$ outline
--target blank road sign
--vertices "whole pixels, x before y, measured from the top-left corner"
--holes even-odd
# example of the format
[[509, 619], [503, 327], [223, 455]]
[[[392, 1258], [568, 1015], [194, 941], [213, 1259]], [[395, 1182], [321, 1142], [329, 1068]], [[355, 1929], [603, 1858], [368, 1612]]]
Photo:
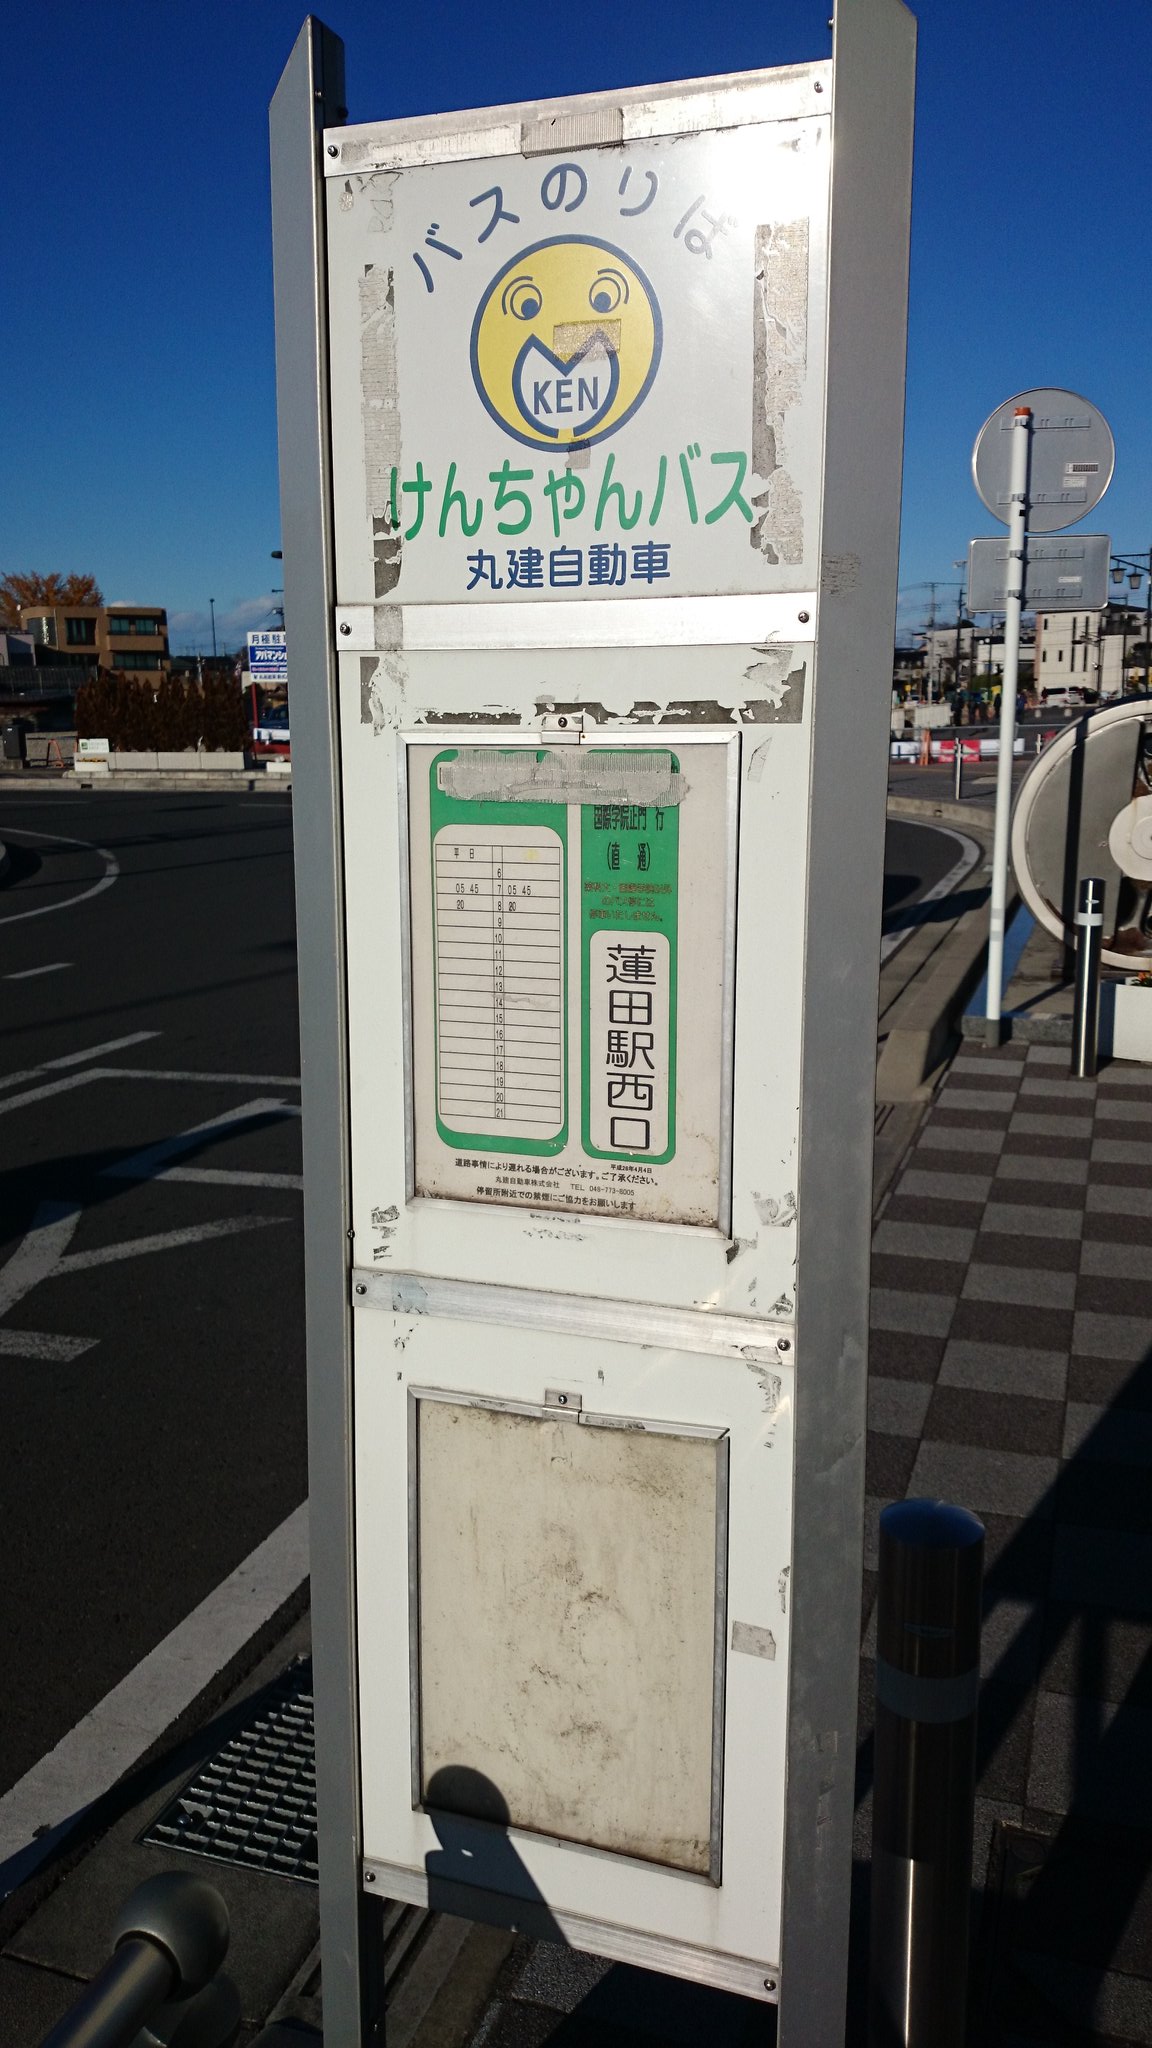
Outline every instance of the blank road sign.
[[1099, 410], [1077, 394], [1059, 389], [1044, 388], [1019, 393], [992, 412], [977, 438], [972, 458], [974, 484], [987, 509], [1007, 526], [1013, 421], [1019, 409], [1027, 406], [1032, 413], [1029, 490], [1028, 532], [1041, 535], [1062, 531], [1087, 516], [1103, 496], [1112, 478], [1115, 455], [1112, 432]]
[[[1031, 540], [1027, 546], [1023, 603], [1026, 608], [1052, 610], [1100, 607], [1106, 602], [1111, 544], [1108, 535], [1077, 534], [1058, 539]], [[1007, 537], [974, 539], [970, 544], [968, 568], [968, 603], [971, 611], [1000, 611], [1006, 608], [1009, 562]]]

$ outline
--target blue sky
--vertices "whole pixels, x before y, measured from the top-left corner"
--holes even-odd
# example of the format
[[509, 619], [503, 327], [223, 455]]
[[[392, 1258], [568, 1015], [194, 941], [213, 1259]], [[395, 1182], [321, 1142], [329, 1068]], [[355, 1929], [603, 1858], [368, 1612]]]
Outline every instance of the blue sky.
[[[110, 600], [165, 602], [177, 647], [207, 647], [210, 594], [224, 643], [269, 620], [278, 541], [266, 107], [304, 13], [298, 0], [105, 0], [9, 0], [5, 48], [13, 56], [0, 135], [5, 319], [0, 325], [0, 385], [7, 399], [0, 449], [0, 568], [93, 571]], [[1147, 0], [921, 0], [901, 619], [923, 611], [929, 579], [954, 586], [970, 535], [995, 530], [969, 483], [970, 444], [988, 411], [1020, 388], [1050, 384], [1082, 391], [1110, 418], [1118, 445], [1116, 481], [1089, 525], [1128, 552], [1152, 546], [1152, 332], [1148, 127], [1152, 88], [1152, 7]], [[325, 18], [346, 39], [351, 119], [356, 120], [792, 62], [829, 53], [828, 0], [663, 0], [549, 10], [523, 0], [425, 0], [404, 11], [376, 0], [332, 0]]]

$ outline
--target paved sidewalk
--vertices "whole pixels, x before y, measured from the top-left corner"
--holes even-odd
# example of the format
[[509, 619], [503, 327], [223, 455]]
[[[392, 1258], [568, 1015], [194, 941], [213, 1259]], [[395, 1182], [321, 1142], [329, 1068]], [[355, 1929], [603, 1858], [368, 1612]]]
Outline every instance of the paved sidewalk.
[[[880, 1506], [906, 1495], [939, 1495], [974, 1509], [985, 1521], [988, 1539], [975, 1882], [987, 1887], [978, 1940], [979, 2006], [974, 2038], [982, 2044], [1152, 2043], [1152, 1169], [1152, 1069], [1114, 1063], [1094, 1083], [1069, 1080], [1066, 1048], [1013, 1045], [958, 1057], [881, 1214], [874, 1240], [870, 1421], [868, 1468], [870, 1567]], [[872, 1626], [865, 1635], [860, 1849], [867, 1845]]]

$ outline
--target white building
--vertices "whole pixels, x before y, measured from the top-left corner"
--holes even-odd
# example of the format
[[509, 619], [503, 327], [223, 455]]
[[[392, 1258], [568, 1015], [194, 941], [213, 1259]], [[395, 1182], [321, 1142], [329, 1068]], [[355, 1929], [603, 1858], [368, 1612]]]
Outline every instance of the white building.
[[1146, 629], [1145, 608], [1112, 603], [1087, 611], [1037, 612], [1035, 681], [1040, 691], [1071, 685], [1095, 692], [1103, 698], [1121, 696], [1126, 681], [1143, 682], [1143, 655], [1134, 658], [1132, 651], [1138, 644], [1143, 647]]

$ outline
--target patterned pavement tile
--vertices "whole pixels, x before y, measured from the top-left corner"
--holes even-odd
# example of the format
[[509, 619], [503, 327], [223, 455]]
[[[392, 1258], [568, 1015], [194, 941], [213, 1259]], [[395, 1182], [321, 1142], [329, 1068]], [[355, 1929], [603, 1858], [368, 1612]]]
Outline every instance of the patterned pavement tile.
[[1110, 1239], [1096, 1240], [1086, 1239], [1082, 1247], [1080, 1269], [1082, 1274], [1124, 1278], [1139, 1281], [1152, 1278], [1152, 1253], [1140, 1245], [1114, 1242]]
[[933, 1398], [931, 1386], [912, 1380], [895, 1378], [890, 1379], [872, 1375], [869, 1380], [868, 1403], [868, 1428], [883, 1434], [919, 1438], [922, 1432], [929, 1401]]
[[925, 1439], [935, 1442], [948, 1442], [1055, 1457], [1061, 1453], [1062, 1409], [1059, 1402], [938, 1384], [932, 1393], [924, 1428]]
[[1068, 1367], [1068, 1398], [1110, 1405], [1115, 1408], [1143, 1412], [1152, 1411], [1152, 1377], [1143, 1365], [1134, 1369], [1129, 1362], [1076, 1356], [1072, 1358]]
[[912, 1257], [894, 1256], [881, 1251], [874, 1251], [872, 1261], [872, 1286], [887, 1290], [907, 1290], [943, 1294], [956, 1298], [965, 1270], [964, 1262], [932, 1259], [926, 1256]]
[[[1022, 1207], [1059, 1208], [1074, 1212], [1079, 1216], [1083, 1213], [1086, 1191], [1083, 1185], [1077, 1186], [1056, 1181], [1041, 1170], [1018, 1180], [1009, 1180], [997, 1173], [993, 1188], [994, 1200], [1001, 1205], [1016, 1205]], [[1032, 1161], [1034, 1167], [1040, 1168], [1042, 1162]]]
[[1005, 1301], [977, 1301], [963, 1299], [958, 1302], [949, 1330], [950, 1336], [994, 1343], [1015, 1344], [1058, 1351], [1068, 1350], [1072, 1331], [1072, 1311], [1038, 1307]]
[[1058, 1467], [1056, 1458], [950, 1443], [923, 1441], [919, 1447], [910, 1482], [910, 1493], [961, 1502], [978, 1515], [985, 1511], [1014, 1516], [1046, 1515], [1052, 1513], [1053, 1489]]
[[1152, 1122], [1152, 1101], [1110, 1095], [1099, 1102], [1096, 1113], [1097, 1121], [1102, 1124], [1131, 1123], [1144, 1125]]
[[873, 1288], [871, 1293], [870, 1324], [873, 1329], [900, 1331], [928, 1336], [946, 1337], [953, 1314], [953, 1299], [929, 1293], [902, 1292], [894, 1289]]
[[970, 1115], [977, 1113], [992, 1113], [1005, 1116], [1009, 1113], [1016, 1099], [1016, 1091], [1012, 1089], [977, 1089], [947, 1083], [939, 1096], [939, 1109]]
[[1152, 1414], [1129, 1411], [1116, 1411], [1106, 1405], [1069, 1401], [1066, 1411], [1062, 1455], [1066, 1460], [1077, 1456], [1152, 1468]]
[[1077, 1273], [1081, 1264], [1081, 1245], [1076, 1239], [1030, 1237], [1023, 1243], [1015, 1236], [984, 1228], [978, 1234], [974, 1250], [975, 1257], [983, 1264], [1022, 1266], [1034, 1271], [1065, 1272]]
[[1035, 1077], [1030, 1075], [1021, 1082], [1020, 1092], [1021, 1098], [1049, 1098], [1074, 1104], [1080, 1109], [1090, 1108], [1096, 1092], [1096, 1081], [1087, 1079], [1058, 1079], [1053, 1076]]
[[1152, 1141], [1143, 1141], [1110, 1137], [1095, 1137], [1091, 1147], [1091, 1160], [1097, 1162], [1152, 1167]]
[[1071, 1310], [1076, 1300], [1077, 1276], [1070, 1272], [1034, 1271], [1024, 1267], [1016, 1267], [979, 1261], [968, 1265], [961, 1298]]
[[896, 1192], [903, 1197], [969, 1201], [982, 1201], [986, 1199], [992, 1184], [992, 1175], [983, 1171], [962, 1172], [958, 1171], [928, 1172], [912, 1168], [903, 1173]]
[[[1152, 1266], [1146, 1260], [1143, 1278], [1134, 1278], [1095, 1274], [1083, 1267], [1077, 1282], [1076, 1305], [1078, 1309], [1143, 1318], [1152, 1344]], [[1085, 1250], [1095, 1248], [1086, 1244]], [[1133, 1248], [1121, 1247], [1125, 1251]]]
[[866, 1455], [866, 1494], [878, 1497], [885, 1503], [901, 1500], [908, 1495], [911, 1475], [917, 1454], [916, 1438], [903, 1435], [890, 1435], [869, 1431]]
[[977, 1056], [963, 1054], [954, 1059], [949, 1070], [949, 1078], [956, 1075], [987, 1077], [990, 1073], [1018, 1079], [1024, 1075], [1026, 1061], [1022, 1058], [1009, 1058], [993, 1061]]
[[1043, 1184], [1061, 1183], [1082, 1187], [1088, 1182], [1089, 1162], [1085, 1157], [1064, 1157], [1042, 1156], [1026, 1152], [1005, 1149], [999, 1157], [996, 1168], [997, 1180], [1011, 1179]]
[[1017, 1111], [1009, 1121], [1009, 1134], [1014, 1136], [1020, 1134], [1058, 1139], [1063, 1138], [1089, 1140], [1093, 1129], [1093, 1120], [1089, 1117], [1062, 1116], [1035, 1111]]
[[886, 1218], [880, 1221], [873, 1234], [873, 1252], [894, 1254], [907, 1258], [965, 1262], [971, 1257], [975, 1238], [974, 1230], [925, 1223], [913, 1224], [894, 1224]]
[[880, 1376], [932, 1383], [936, 1378], [944, 1351], [944, 1340], [915, 1333], [882, 1330], [872, 1326], [869, 1337], [869, 1371]]
[[940, 1387], [951, 1386], [1053, 1402], [1063, 1401], [1068, 1374], [1068, 1360], [1065, 1351], [1046, 1351], [1022, 1346], [954, 1339], [946, 1344], [939, 1376]]
[[1142, 1360], [1152, 1349], [1152, 1330], [1145, 1318], [1080, 1310], [1076, 1311], [1072, 1347], [1074, 1353], [1135, 1362]]
[[1133, 1187], [1094, 1183], [1088, 1187], [1085, 1206], [1088, 1214], [1115, 1214], [1152, 1218], [1152, 1186], [1145, 1184]]
[[943, 1153], [996, 1154], [1004, 1142], [1003, 1128], [990, 1126], [980, 1129], [946, 1127], [933, 1120], [925, 1135], [921, 1137], [912, 1156], [918, 1164], [925, 1154], [933, 1158]]
[[1018, 1233], [1031, 1237], [1058, 1237], [1077, 1240], [1082, 1234], [1083, 1216], [1077, 1209], [1039, 1204], [1019, 1204], [997, 1201], [988, 1203], [984, 1212], [983, 1227], [1008, 1234]]

